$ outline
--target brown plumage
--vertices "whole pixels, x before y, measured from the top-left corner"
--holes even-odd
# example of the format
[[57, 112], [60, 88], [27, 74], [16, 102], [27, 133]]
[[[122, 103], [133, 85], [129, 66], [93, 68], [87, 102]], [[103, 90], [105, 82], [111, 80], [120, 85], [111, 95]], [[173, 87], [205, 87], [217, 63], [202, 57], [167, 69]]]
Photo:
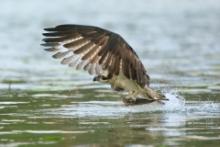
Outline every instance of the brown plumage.
[[[97, 27], [92, 26], [74, 25], [61, 25], [53, 28], [46, 28], [45, 31], [47, 32], [42, 34], [46, 37], [43, 40], [45, 44], [41, 44], [46, 47], [46, 51], [54, 52], [53, 57], [61, 59], [61, 64], [67, 64], [71, 67], [74, 67], [78, 69], [83, 69], [87, 71], [91, 74], [97, 75], [99, 81], [104, 81], [107, 83], [111, 84], [114, 89], [126, 89], [131, 93], [135, 93], [135, 91], [125, 87], [119, 84], [117, 85], [115, 81], [121, 81], [115, 77], [123, 76], [127, 80], [133, 81], [140, 91], [146, 87], [150, 88], [149, 87], [149, 78], [144, 67], [139, 58], [135, 52], [129, 44], [119, 35], [110, 31]], [[161, 95], [157, 94], [153, 95], [142, 94], [149, 99], [161, 99]], [[137, 96], [138, 94], [134, 95]]]

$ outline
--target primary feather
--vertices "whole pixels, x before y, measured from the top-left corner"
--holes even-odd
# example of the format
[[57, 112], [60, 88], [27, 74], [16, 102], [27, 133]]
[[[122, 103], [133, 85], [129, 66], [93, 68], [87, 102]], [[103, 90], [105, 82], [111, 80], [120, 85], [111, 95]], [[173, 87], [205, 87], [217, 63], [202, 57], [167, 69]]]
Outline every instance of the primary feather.
[[111, 77], [115, 75], [119, 75], [120, 69], [127, 78], [135, 81], [142, 87], [149, 84], [149, 78], [143, 65], [135, 52], [127, 42], [119, 35], [110, 31], [100, 28], [91, 26], [75, 25], [60, 25], [53, 28], [46, 28], [45, 31], [47, 32], [42, 34], [46, 37], [42, 40], [46, 43], [42, 44], [47, 48], [45, 50], [49, 51], [54, 52], [53, 57], [61, 59], [61, 63], [66, 64], [72, 67], [79, 69], [83, 69], [87, 71], [91, 74], [99, 75], [106, 74]]

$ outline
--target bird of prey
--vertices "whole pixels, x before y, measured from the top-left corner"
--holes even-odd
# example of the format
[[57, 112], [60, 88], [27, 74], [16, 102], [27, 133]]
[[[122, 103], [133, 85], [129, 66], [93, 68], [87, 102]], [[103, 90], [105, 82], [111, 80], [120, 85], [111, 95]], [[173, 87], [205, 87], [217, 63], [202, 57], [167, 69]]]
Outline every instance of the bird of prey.
[[82, 69], [86, 71], [90, 74], [95, 75], [93, 81], [97, 81], [110, 84], [112, 89], [119, 91], [127, 91], [128, 95], [122, 99], [125, 104], [136, 104], [139, 96], [148, 102], [167, 100], [164, 95], [154, 90], [149, 87], [149, 83], [150, 79], [143, 65], [135, 51], [132, 48], [119, 34], [110, 31], [99, 27], [82, 25], [76, 25], [66, 24], [50, 28], [45, 28], [45, 32], [42, 34], [45, 36], [43, 45], [46, 51], [52, 52], [54, 53], [52, 57], [55, 58], [60, 59], [62, 64], [66, 64], [76, 69]]

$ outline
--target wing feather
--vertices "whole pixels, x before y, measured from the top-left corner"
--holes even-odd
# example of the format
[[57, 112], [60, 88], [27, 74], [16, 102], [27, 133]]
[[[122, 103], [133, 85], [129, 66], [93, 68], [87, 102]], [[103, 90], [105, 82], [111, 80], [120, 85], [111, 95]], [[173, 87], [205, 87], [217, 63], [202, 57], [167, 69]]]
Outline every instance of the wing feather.
[[75, 50], [74, 51], [75, 54], [80, 54], [88, 50], [94, 46], [95, 44], [91, 42], [89, 42], [89, 43], [85, 45], [80, 47]]
[[59, 49], [54, 47], [55, 48], [45, 48], [45, 51], [52, 52], [59, 51]]
[[89, 51], [82, 56], [82, 60], [85, 60], [91, 57], [99, 47], [100, 46], [93, 45], [95, 46], [91, 47]]
[[84, 46], [90, 42], [90, 41], [84, 38], [78, 37], [80, 38], [76, 40], [69, 43], [62, 45], [65, 47], [71, 49], [76, 49], [80, 47]]
[[62, 58], [69, 54], [70, 53], [72, 52], [69, 50], [68, 51], [60, 52], [58, 52], [52, 56], [52, 57], [57, 59]]
[[135, 52], [129, 45], [121, 36], [117, 34], [101, 28], [91, 26], [75, 25], [62, 25], [52, 28], [46, 28], [43, 34], [46, 37], [43, 39], [44, 43], [42, 45], [46, 47], [46, 51], [54, 52], [53, 57], [61, 59], [61, 64], [66, 64], [77, 69], [83, 69], [87, 71], [91, 74], [102, 75], [106, 75], [110, 76], [117, 75], [121, 72], [129, 79], [136, 81], [142, 87], [149, 84], [149, 78], [143, 65]]
[[73, 59], [74, 59], [74, 55], [67, 57], [62, 59], [61, 64], [70, 64]]

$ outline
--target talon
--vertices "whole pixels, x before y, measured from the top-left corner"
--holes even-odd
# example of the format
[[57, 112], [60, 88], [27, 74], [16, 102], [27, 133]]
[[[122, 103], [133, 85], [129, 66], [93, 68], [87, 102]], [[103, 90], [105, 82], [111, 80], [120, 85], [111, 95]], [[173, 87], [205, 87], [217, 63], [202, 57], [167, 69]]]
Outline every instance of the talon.
[[132, 105], [136, 104], [136, 99], [130, 98], [131, 97], [128, 98], [126, 97], [122, 99], [123, 103], [127, 106], [128, 105]]

